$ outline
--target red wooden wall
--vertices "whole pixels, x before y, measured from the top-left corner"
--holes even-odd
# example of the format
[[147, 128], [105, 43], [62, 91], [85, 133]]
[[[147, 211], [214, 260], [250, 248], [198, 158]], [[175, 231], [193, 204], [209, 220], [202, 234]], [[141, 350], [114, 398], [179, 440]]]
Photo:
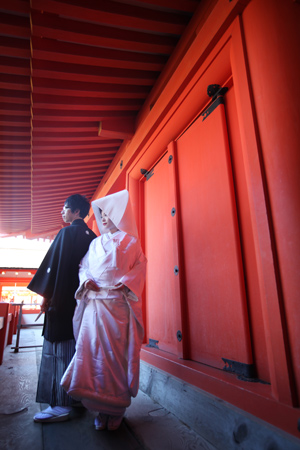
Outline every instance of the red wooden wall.
[[[300, 193], [299, 170], [300, 164], [299, 93], [300, 3], [292, 0], [281, 1], [267, 0], [212, 2], [206, 0], [191, 25], [189, 45], [185, 47], [182, 58], [169, 78], [161, 80], [163, 88], [160, 94], [153, 93], [152, 109], [142, 111], [135, 135], [119, 157], [123, 167], [117, 165], [97, 191], [98, 197], [125, 187], [130, 191], [148, 264], [144, 303], [146, 339], [142, 352], [143, 359], [299, 437], [297, 428], [300, 386], [300, 324], [299, 292], [300, 246]], [[209, 115], [204, 112], [211, 103], [206, 91], [212, 83], [228, 88], [222, 99]], [[139, 170], [145, 169], [150, 173], [146, 180]], [[261, 381], [253, 384], [246, 379], [252, 377]], [[154, 346], [148, 348], [149, 339]]]

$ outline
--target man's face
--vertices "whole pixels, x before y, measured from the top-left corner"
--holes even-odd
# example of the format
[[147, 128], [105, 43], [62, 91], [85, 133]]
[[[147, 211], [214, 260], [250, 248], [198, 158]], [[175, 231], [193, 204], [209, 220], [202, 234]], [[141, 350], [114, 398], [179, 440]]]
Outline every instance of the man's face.
[[79, 217], [78, 212], [78, 210], [77, 209], [74, 213], [70, 210], [72, 209], [66, 205], [65, 204], [61, 212], [63, 221], [66, 223], [71, 223], [76, 219]]

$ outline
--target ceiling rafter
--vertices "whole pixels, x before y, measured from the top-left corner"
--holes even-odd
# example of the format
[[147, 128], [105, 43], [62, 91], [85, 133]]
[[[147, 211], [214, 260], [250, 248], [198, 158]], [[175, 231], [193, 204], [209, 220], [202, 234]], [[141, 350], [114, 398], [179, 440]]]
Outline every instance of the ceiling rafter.
[[170, 10], [167, 12], [157, 10], [155, 11], [138, 6], [118, 2], [86, 0], [83, 5], [82, 1], [70, 0], [59, 1], [51, 0], [32, 0], [31, 5], [33, 9], [42, 10], [45, 12], [67, 17], [82, 21], [83, 20], [92, 23], [98, 23], [115, 28], [140, 30], [155, 33], [181, 34], [187, 24], [189, 18], [182, 10], [180, 15], [175, 13]]
[[117, 28], [113, 28], [97, 24], [63, 18], [50, 14], [36, 12], [32, 12], [31, 17], [31, 30], [33, 36], [41, 36], [54, 39], [61, 41], [77, 43], [121, 50], [150, 53], [169, 54], [175, 48], [178, 36], [170, 36], [168, 35], [162, 36], [158, 34], [150, 34], [138, 31], [124, 30]]
[[65, 198], [77, 192], [91, 198], [114, 160], [124, 140], [131, 139], [134, 133], [136, 119], [201, 0], [11, 0], [1, 6], [0, 25], [0, 235], [53, 236], [63, 225], [60, 214]]
[[73, 62], [76, 57], [77, 64], [81, 64], [98, 67], [118, 68], [153, 71], [161, 71], [168, 59], [167, 55], [144, 53], [138, 53], [131, 51], [112, 49], [60, 41], [59, 46], [57, 46], [57, 41], [53, 39], [43, 38], [32, 36], [31, 41], [32, 53], [32, 57], [36, 59], [60, 62]]

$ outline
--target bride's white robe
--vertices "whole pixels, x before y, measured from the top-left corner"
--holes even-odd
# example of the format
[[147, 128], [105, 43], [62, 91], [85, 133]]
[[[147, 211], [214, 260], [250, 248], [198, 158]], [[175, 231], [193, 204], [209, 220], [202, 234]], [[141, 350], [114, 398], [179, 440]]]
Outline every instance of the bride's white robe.
[[[76, 352], [60, 383], [70, 396], [81, 401], [88, 409], [110, 414], [122, 414], [131, 402], [131, 398], [137, 395], [139, 380], [139, 366], [140, 350], [144, 333], [140, 298], [144, 285], [146, 266], [146, 259], [143, 253], [138, 239], [121, 231], [104, 234], [92, 241], [88, 252], [82, 260], [79, 273], [80, 284], [75, 296], [78, 302], [73, 321], [74, 333], [76, 341]], [[100, 288], [99, 292], [89, 291], [84, 288], [84, 282], [88, 279], [94, 280]], [[115, 289], [121, 283], [123, 289]]]

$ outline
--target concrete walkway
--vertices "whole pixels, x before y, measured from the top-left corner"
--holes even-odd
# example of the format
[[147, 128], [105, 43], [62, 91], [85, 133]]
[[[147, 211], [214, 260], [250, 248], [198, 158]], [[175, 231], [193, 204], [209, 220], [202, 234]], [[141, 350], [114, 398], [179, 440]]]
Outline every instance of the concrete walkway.
[[[7, 450], [110, 450], [189, 450], [212, 450], [216, 448], [182, 423], [176, 417], [146, 395], [140, 391], [127, 410], [121, 426], [117, 431], [96, 431], [93, 424], [96, 413], [90, 412], [83, 408], [73, 408], [70, 421], [50, 424], [39, 424], [33, 422], [33, 415], [48, 405], [40, 405], [35, 402], [35, 397], [41, 353], [41, 347], [22, 349], [16, 354], [8, 345], [5, 351], [3, 363], [0, 367], [0, 450]], [[40, 328], [21, 329], [20, 346], [42, 344], [41, 332]]]

